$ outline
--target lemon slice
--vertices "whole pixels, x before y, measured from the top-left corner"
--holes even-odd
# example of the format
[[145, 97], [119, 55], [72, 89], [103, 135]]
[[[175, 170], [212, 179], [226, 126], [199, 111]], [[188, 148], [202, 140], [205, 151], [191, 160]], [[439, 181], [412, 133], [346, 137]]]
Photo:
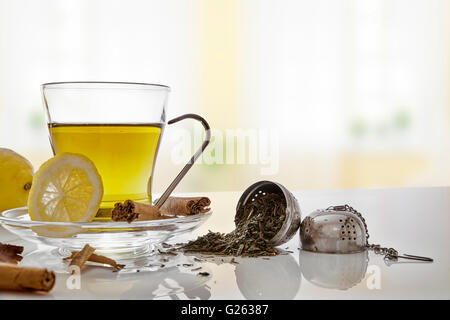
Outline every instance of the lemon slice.
[[30, 219], [40, 221], [65, 222], [87, 222], [92, 221], [98, 211], [103, 194], [103, 186], [101, 178], [93, 162], [83, 155], [68, 153], [63, 153], [54, 157], [43, 164], [35, 174], [28, 199], [28, 207]]

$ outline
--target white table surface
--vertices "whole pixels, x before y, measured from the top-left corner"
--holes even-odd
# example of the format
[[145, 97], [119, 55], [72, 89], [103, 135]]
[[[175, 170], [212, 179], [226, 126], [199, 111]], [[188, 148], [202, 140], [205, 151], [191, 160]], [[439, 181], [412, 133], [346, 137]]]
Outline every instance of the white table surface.
[[[450, 187], [429, 188], [382, 189], [367, 190], [303, 191], [294, 192], [300, 204], [303, 218], [316, 209], [341, 204], [349, 204], [362, 213], [367, 222], [371, 242], [396, 248], [399, 252], [429, 256], [436, 260], [432, 263], [399, 263], [389, 266], [384, 263], [383, 258], [370, 253], [367, 267], [362, 256], [323, 256], [300, 253], [298, 234], [288, 243], [280, 247], [293, 252], [268, 259], [259, 258], [236, 258], [237, 264], [230, 263], [230, 258], [209, 258], [207, 262], [196, 262], [211, 276], [203, 277], [186, 267], [176, 266], [146, 272], [114, 273], [103, 267], [85, 266], [81, 276], [81, 289], [67, 289], [67, 274], [57, 272], [56, 285], [49, 294], [0, 292], [0, 299], [317, 299], [406, 299], [410, 298], [439, 299], [450, 299], [449, 243], [450, 223]], [[224, 192], [220, 193], [204, 193], [212, 199], [213, 214], [209, 220], [192, 234], [174, 241], [184, 241], [212, 231], [228, 232], [234, 229], [233, 221], [236, 204], [241, 192]], [[47, 249], [22, 240], [0, 227], [0, 242], [25, 246], [23, 265], [36, 265], [34, 253]], [[193, 258], [178, 255], [174, 264], [179, 264]], [[43, 268], [46, 261], [39, 261]]]

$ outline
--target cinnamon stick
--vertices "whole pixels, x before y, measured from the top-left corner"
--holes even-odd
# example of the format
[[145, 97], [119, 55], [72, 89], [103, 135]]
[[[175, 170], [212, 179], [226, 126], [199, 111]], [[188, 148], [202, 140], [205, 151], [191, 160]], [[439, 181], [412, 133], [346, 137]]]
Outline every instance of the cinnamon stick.
[[[118, 271], [124, 268], [125, 266], [126, 265], [120, 264], [118, 264], [115, 260], [108, 258], [104, 256], [98, 255], [94, 253], [92, 253], [89, 257], [87, 261], [92, 262], [109, 265], [113, 267], [114, 271]], [[63, 259], [65, 260], [69, 260], [74, 258], [78, 252], [76, 251], [72, 253], [70, 257], [67, 257]]]
[[72, 259], [72, 260], [69, 266], [74, 266], [72, 265], [79, 266], [77, 267], [81, 270], [82, 267], [85, 263], [91, 256], [95, 250], [95, 249], [90, 246], [87, 244], [86, 244], [81, 251], [77, 252]]
[[24, 258], [23, 257], [19, 255], [23, 252], [24, 248], [23, 246], [19, 246], [7, 244], [4, 244], [0, 243], [0, 262], [16, 264], [22, 260]]
[[50, 271], [44, 268], [36, 268], [24, 267], [8, 263], [0, 263], [0, 290], [29, 291], [41, 291], [48, 292], [53, 288], [55, 281], [55, 275], [53, 271]]
[[169, 197], [160, 209], [161, 214], [166, 215], [185, 215], [183, 216], [191, 215], [208, 212], [210, 210], [209, 206], [211, 203], [210, 199], [206, 197]]
[[116, 203], [112, 211], [112, 220], [117, 221], [126, 221], [128, 222], [146, 220], [154, 220], [172, 218], [173, 216], [182, 215], [186, 216], [191, 215], [208, 212], [210, 210], [209, 206], [211, 202], [209, 198], [205, 197], [169, 197], [159, 210], [156, 206], [135, 202], [131, 200], [127, 200], [122, 203]]
[[168, 218], [162, 215], [156, 206], [135, 202], [131, 200], [127, 200], [123, 203], [116, 203], [112, 211], [112, 220], [117, 221], [126, 221], [129, 223], [136, 220], [154, 220], [163, 219]]

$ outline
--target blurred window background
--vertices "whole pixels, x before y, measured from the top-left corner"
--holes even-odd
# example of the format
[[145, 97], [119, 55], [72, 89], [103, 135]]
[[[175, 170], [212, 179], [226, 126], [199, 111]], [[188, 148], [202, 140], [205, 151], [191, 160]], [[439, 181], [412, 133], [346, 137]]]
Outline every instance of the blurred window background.
[[[450, 0], [192, 0], [0, 0], [0, 146], [10, 148], [29, 158], [36, 168], [51, 155], [39, 87], [43, 82], [80, 80], [149, 82], [166, 84], [172, 88], [168, 108], [168, 119], [184, 113], [198, 113], [205, 117], [214, 129], [215, 141], [209, 148], [212, 155], [226, 158], [228, 153], [237, 151], [236, 144], [228, 148], [220, 144], [227, 131], [240, 130], [259, 133], [259, 149], [270, 143], [275, 170], [262, 170], [268, 164], [263, 161], [216, 161], [197, 164], [178, 188], [178, 192], [241, 190], [257, 180], [275, 180], [292, 189], [372, 188], [377, 187], [432, 186], [450, 185], [450, 25]], [[156, 192], [162, 191], [183, 165], [172, 161], [173, 149], [179, 142], [181, 127], [167, 127], [160, 151], [153, 184]]]

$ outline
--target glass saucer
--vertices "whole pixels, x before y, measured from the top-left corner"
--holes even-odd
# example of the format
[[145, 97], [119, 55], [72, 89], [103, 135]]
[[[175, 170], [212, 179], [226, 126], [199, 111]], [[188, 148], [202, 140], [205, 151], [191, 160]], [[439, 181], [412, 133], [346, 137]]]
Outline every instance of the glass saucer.
[[97, 253], [115, 256], [119, 260], [127, 260], [147, 256], [160, 244], [197, 228], [211, 216], [212, 210], [206, 213], [187, 216], [180, 216], [168, 219], [143, 221], [135, 221], [131, 223], [124, 222], [104, 221], [82, 222], [57, 222], [35, 221], [30, 220], [27, 208], [23, 207], [9, 210], [0, 213], [0, 222], [5, 229], [25, 240], [48, 246], [55, 247], [64, 255], [71, 251], [79, 251], [86, 243], [95, 248]]

